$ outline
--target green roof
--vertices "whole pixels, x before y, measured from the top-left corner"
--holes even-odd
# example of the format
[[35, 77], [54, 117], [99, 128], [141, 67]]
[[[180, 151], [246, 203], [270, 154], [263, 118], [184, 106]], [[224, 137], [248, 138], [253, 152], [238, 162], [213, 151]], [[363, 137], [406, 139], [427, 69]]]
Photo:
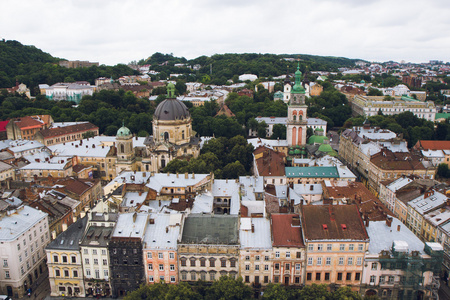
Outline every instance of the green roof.
[[323, 144], [324, 140], [329, 140], [329, 138], [325, 136], [312, 135], [308, 140], [307, 142], [309, 145], [318, 144]]
[[318, 151], [323, 152], [332, 152], [333, 150], [331, 146], [332, 145], [327, 144], [323, 144], [319, 146]]
[[285, 167], [285, 173], [288, 178], [339, 178], [339, 174], [337, 168], [334, 166], [328, 167], [321, 166], [319, 167]]
[[444, 118], [446, 119], [450, 118], [450, 113], [436, 113], [435, 118], [436, 119], [440, 119]]
[[119, 137], [123, 136], [127, 136], [131, 135], [131, 131], [127, 128], [128, 127], [122, 126], [117, 132], [116, 136]]

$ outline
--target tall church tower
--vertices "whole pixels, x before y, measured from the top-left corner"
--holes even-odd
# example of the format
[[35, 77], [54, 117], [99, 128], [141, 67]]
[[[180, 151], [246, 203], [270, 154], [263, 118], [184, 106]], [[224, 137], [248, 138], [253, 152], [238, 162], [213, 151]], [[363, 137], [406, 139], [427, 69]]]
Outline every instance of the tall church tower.
[[304, 89], [301, 83], [302, 74], [298, 66], [295, 75], [295, 83], [292, 88], [288, 106], [287, 131], [287, 135], [286, 135], [289, 146], [302, 145], [306, 144], [307, 124], [307, 107], [305, 103], [305, 98], [306, 94]]

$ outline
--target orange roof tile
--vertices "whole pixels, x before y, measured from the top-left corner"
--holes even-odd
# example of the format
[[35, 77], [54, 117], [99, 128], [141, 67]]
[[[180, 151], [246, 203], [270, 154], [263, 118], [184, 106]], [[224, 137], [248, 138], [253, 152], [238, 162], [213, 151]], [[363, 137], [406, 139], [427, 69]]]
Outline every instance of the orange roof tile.
[[[304, 246], [299, 219], [298, 221], [298, 225], [295, 224], [294, 218], [299, 218], [299, 215], [295, 214], [271, 214], [272, 221], [272, 225], [273, 247], [304, 247]], [[294, 225], [292, 224], [294, 220]]]

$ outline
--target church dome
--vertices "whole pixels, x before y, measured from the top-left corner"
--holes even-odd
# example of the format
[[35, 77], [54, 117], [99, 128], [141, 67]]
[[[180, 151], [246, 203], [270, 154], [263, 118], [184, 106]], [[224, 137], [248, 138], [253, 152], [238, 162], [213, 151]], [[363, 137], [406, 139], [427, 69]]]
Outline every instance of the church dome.
[[154, 119], [159, 120], [181, 120], [189, 118], [190, 114], [188, 109], [185, 104], [180, 101], [176, 99], [166, 99], [158, 105], [155, 111], [154, 115]]
[[117, 132], [116, 136], [119, 137], [123, 137], [131, 135], [131, 131], [127, 128], [128, 127], [122, 126]]

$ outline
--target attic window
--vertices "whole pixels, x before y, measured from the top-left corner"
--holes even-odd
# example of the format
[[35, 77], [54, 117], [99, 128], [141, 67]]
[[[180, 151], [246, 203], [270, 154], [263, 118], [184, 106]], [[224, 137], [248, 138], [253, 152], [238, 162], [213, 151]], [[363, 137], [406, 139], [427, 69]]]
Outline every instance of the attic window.
[[347, 228], [346, 224], [341, 224], [341, 228], [344, 230], [348, 229]]
[[323, 230], [327, 230], [328, 228], [327, 224], [322, 224]]

